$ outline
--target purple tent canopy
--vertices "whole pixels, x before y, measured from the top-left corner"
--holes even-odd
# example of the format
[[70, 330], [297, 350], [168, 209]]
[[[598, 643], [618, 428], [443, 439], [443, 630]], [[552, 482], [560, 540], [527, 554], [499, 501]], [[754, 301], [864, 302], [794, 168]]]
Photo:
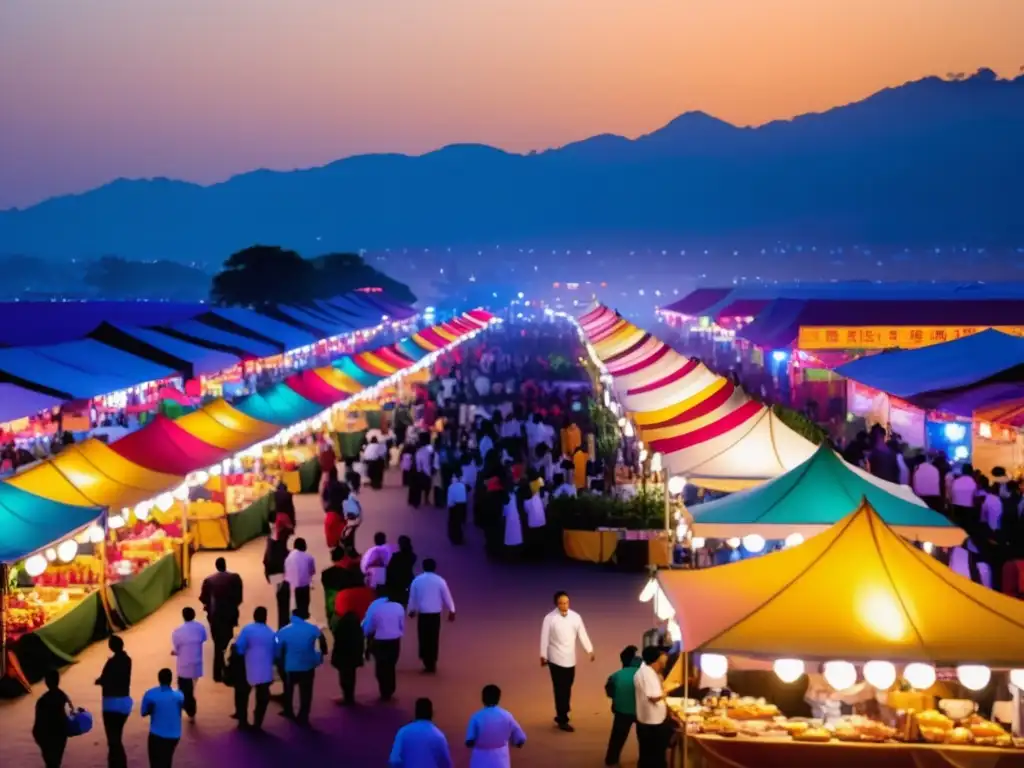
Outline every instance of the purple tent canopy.
[[68, 301], [64, 302], [2, 302], [0, 306], [3, 316], [13, 321], [0, 325], [0, 346], [33, 346], [54, 344], [81, 338], [105, 321], [119, 325], [153, 326], [183, 321], [207, 311], [209, 307], [202, 304], [140, 301]]

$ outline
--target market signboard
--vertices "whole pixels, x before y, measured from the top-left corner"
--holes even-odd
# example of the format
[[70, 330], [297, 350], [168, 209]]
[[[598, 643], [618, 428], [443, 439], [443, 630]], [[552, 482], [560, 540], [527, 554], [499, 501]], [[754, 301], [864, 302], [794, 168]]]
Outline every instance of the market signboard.
[[[965, 327], [921, 326], [888, 327], [884, 326], [840, 327], [801, 326], [798, 335], [798, 349], [810, 350], [917, 348], [954, 340], [986, 330], [989, 326]], [[993, 329], [1012, 335], [1024, 337], [1024, 327], [996, 327]]]

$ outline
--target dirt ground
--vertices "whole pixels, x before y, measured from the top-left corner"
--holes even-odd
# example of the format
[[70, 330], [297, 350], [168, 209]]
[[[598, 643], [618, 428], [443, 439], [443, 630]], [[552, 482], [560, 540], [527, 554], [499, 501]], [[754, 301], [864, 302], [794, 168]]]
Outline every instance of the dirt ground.
[[[187, 722], [174, 761], [179, 768], [205, 768], [222, 761], [254, 768], [294, 768], [307, 760], [323, 765], [385, 767], [395, 731], [410, 720], [415, 698], [428, 695], [434, 702], [436, 723], [447, 734], [455, 766], [468, 766], [469, 754], [463, 743], [468, 717], [478, 708], [481, 686], [496, 682], [504, 692], [502, 704], [516, 716], [528, 735], [528, 745], [513, 754], [513, 764], [542, 768], [602, 765], [611, 717], [602, 684], [618, 666], [618, 653], [626, 644], [638, 644], [653, 620], [648, 606], [638, 603], [644, 575], [625, 575], [579, 564], [503, 565], [485, 559], [480, 533], [470, 524], [467, 545], [455, 548], [446, 539], [444, 512], [433, 508], [410, 509], [396, 473], [390, 473], [383, 491], [363, 490], [364, 523], [359, 532], [361, 549], [378, 529], [394, 540], [401, 534], [410, 535], [419, 558], [434, 557], [452, 590], [457, 609], [457, 622], [443, 624], [438, 675], [422, 675], [416, 653], [415, 624], [410, 620], [399, 666], [397, 701], [379, 704], [371, 665], [360, 669], [357, 707], [345, 709], [332, 702], [339, 693], [335, 670], [326, 664], [317, 671], [311, 729], [304, 729], [278, 716], [279, 707], [272, 701], [263, 734], [240, 733], [229, 715], [233, 710], [232, 691], [209, 678], [212, 661], [206, 658], [206, 677], [197, 688], [198, 716], [194, 725]], [[193, 560], [193, 586], [123, 636], [133, 661], [132, 694], [137, 707], [124, 732], [130, 766], [146, 766], [147, 721], [137, 715], [143, 691], [156, 684], [157, 670], [173, 666], [169, 638], [185, 605], [197, 605], [198, 585], [212, 570], [217, 553], [201, 553]], [[597, 660], [592, 664], [581, 652], [573, 696], [574, 734], [559, 732], [554, 726], [549, 673], [539, 665], [539, 629], [555, 590], [567, 589], [596, 647]], [[86, 768], [105, 766], [106, 751], [96, 679], [107, 654], [105, 645], [94, 645], [63, 673], [63, 686], [75, 703], [96, 714], [95, 731], [70, 741], [63, 765]], [[38, 688], [28, 697], [0, 704], [0, 766], [23, 768], [43, 764], [30, 733]], [[258, 604], [267, 606], [274, 617], [272, 591], [262, 576], [263, 539], [226, 555], [229, 569], [243, 575], [245, 590], [244, 621]], [[320, 569], [329, 565], [318, 498], [296, 497], [300, 536], [305, 536]], [[323, 595], [315, 589], [312, 600], [314, 620], [324, 623]], [[635, 765], [637, 744], [631, 738], [622, 765]]]

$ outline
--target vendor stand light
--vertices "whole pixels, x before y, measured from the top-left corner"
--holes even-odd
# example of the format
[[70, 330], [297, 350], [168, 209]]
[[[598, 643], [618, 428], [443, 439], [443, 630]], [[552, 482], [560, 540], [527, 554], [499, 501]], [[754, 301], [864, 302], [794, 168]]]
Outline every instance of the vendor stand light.
[[982, 665], [978, 665], [969, 664], [957, 666], [957, 676], [960, 683], [970, 690], [975, 691], [979, 691], [985, 688], [989, 683], [991, 679], [991, 671], [989, 667]]
[[1014, 669], [1010, 671], [1009, 676], [1010, 683], [1016, 688], [1024, 690], [1024, 669]]
[[924, 663], [914, 662], [906, 666], [903, 672], [903, 678], [910, 684], [912, 688], [919, 690], [926, 690], [932, 686], [936, 680], [936, 672], [933, 666]]
[[57, 556], [61, 563], [70, 563], [76, 557], [78, 550], [78, 543], [73, 539], [68, 539], [57, 546]]
[[764, 550], [766, 543], [765, 539], [761, 536], [757, 534], [750, 534], [743, 538], [742, 543], [745, 549], [752, 554], [757, 554]]
[[737, 549], [741, 544], [741, 540], [737, 537], [732, 537], [727, 540], [726, 543], [731, 549]]
[[874, 660], [865, 663], [863, 667], [863, 674], [865, 681], [880, 691], [887, 691], [895, 683], [897, 675], [895, 667], [891, 662]]
[[57, 553], [55, 548], [51, 547], [45, 550], [45, 557], [48, 562], [52, 562], [56, 561], [57, 557]]
[[784, 683], [792, 683], [798, 680], [805, 672], [805, 665], [803, 661], [798, 659], [776, 659], [773, 664], [773, 670], [779, 679]]
[[27, 575], [33, 578], [41, 576], [47, 570], [48, 563], [45, 557], [39, 554], [35, 554], [26, 559], [23, 566]]
[[725, 655], [713, 654], [700, 654], [700, 667], [702, 672], [709, 677], [716, 678], [721, 678], [726, 676], [728, 669], [728, 660]]
[[784, 544], [786, 548], [798, 546], [804, 542], [804, 538], [802, 534], [798, 533], [792, 533], [785, 538]]
[[825, 679], [834, 690], [839, 691], [843, 691], [848, 689], [856, 683], [857, 679], [857, 674], [856, 669], [852, 663], [845, 661], [832, 661], [824, 663], [823, 674]]

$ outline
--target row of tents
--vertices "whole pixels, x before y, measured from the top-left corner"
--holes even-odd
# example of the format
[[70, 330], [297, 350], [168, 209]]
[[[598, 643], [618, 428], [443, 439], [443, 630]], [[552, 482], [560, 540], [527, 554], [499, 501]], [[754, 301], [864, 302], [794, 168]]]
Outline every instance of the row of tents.
[[130, 507], [181, 487], [187, 475], [204, 469], [279, 435], [290, 427], [316, 419], [331, 407], [373, 392], [376, 387], [390, 383], [401, 372], [422, 367], [437, 353], [485, 328], [494, 318], [484, 310], [473, 310], [449, 321], [426, 328], [396, 343], [343, 357], [328, 366], [306, 370], [231, 404], [220, 398], [174, 420], [161, 415], [141, 429], [109, 444], [93, 438], [67, 446], [56, 456], [0, 483], [0, 562], [13, 562], [72, 534], [94, 521], [103, 511]]
[[415, 316], [415, 310], [373, 294], [354, 293], [301, 306], [275, 305], [255, 309], [214, 307], [202, 304], [164, 304], [147, 302], [79, 302], [15, 305], [13, 322], [66, 325], [60, 336], [57, 330], [43, 338], [61, 339], [51, 343], [0, 348], [0, 422], [21, 418], [75, 400], [85, 400], [175, 376], [189, 379], [229, 370], [240, 362], [271, 357], [313, 346], [318, 342], [379, 326], [385, 320], [403, 321]]
[[693, 536], [724, 539], [758, 534], [767, 540], [782, 541], [795, 534], [807, 538], [838, 522], [866, 499], [886, 523], [906, 537], [947, 547], [961, 543], [966, 534], [920, 500], [907, 486], [886, 482], [844, 461], [827, 443], [816, 446], [782, 422], [771, 409], [748, 396], [742, 389], [694, 359], [688, 359], [606, 307], [600, 305], [580, 317], [577, 322], [606, 381], [646, 449], [660, 455], [663, 469], [695, 486], [731, 494], [691, 509]]

